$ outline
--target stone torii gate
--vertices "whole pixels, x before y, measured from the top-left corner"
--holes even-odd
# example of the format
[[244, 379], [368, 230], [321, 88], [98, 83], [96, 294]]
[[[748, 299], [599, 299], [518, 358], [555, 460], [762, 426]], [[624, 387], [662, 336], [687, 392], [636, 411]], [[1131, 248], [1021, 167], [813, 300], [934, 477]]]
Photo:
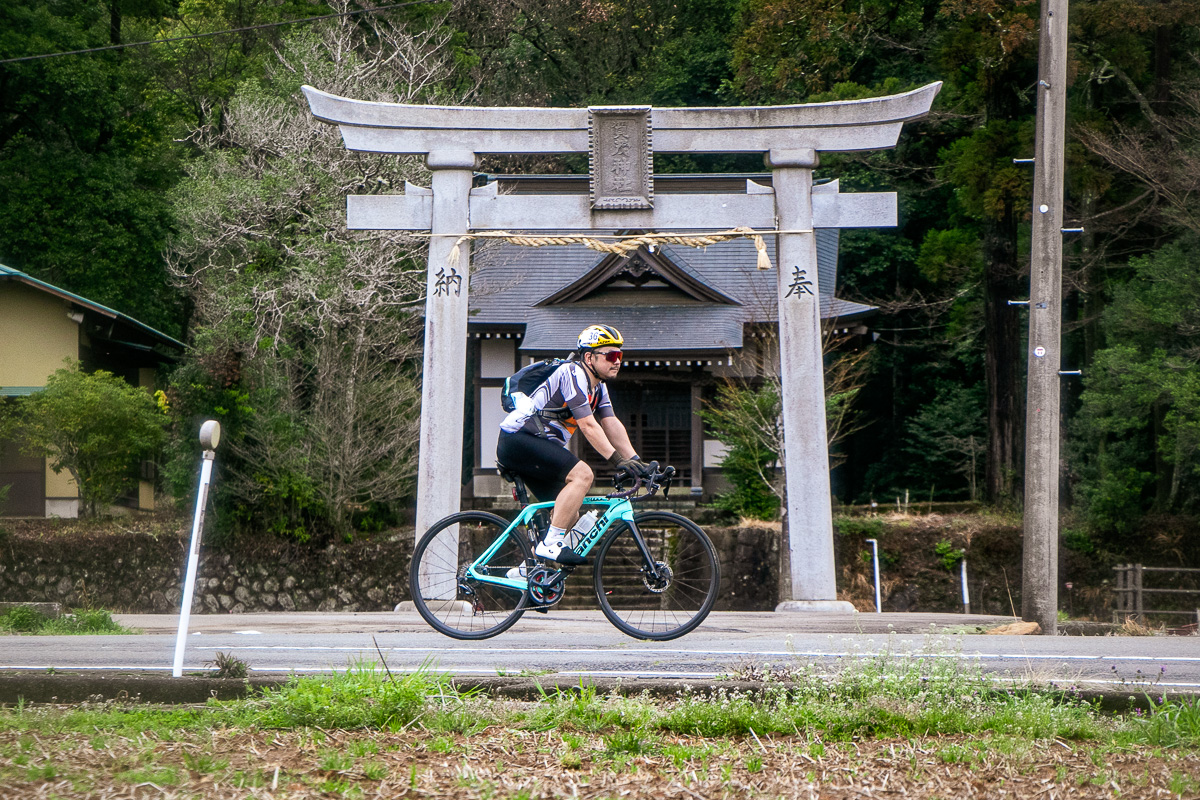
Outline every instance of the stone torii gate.
[[[896, 145], [903, 123], [927, 115], [940, 82], [907, 93], [857, 101], [786, 106], [705, 108], [595, 107], [586, 109], [422, 106], [357, 101], [302, 87], [315, 118], [337, 125], [349, 150], [424, 156], [432, 177], [430, 189], [407, 184], [404, 195], [348, 196], [347, 221], [349, 229], [429, 231], [424, 367], [418, 472], [416, 525], [418, 538], [435, 521], [459, 510], [469, 283], [469, 248], [459, 237], [488, 231], [710, 231], [744, 227], [776, 236], [777, 290], [792, 600], [782, 608], [848, 609], [836, 600], [815, 228], [895, 226], [897, 217], [895, 193], [839, 193], [836, 183], [812, 186], [819, 153], [891, 148]], [[748, 183], [747, 194], [653, 195], [652, 153], [762, 153], [773, 173], [772, 188]], [[590, 192], [586, 195], [498, 195], [495, 185], [471, 189], [480, 154], [557, 154], [590, 153]]]

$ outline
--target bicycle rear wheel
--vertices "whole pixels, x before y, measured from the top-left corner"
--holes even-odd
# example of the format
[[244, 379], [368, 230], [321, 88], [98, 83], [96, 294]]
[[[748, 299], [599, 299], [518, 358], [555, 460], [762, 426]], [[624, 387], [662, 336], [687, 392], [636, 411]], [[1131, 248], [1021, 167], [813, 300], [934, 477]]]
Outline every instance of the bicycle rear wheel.
[[462, 512], [444, 518], [431, 527], [416, 546], [411, 563], [409, 580], [411, 597], [419, 613], [434, 628], [445, 635], [459, 639], [484, 639], [505, 631], [521, 617], [529, 602], [529, 592], [483, 582], [468, 574], [467, 569], [499, 539], [499, 548], [477, 572], [502, 578], [512, 567], [533, 563], [532, 554], [523, 536], [504, 534], [510, 523], [497, 515], [484, 512]]
[[621, 631], [635, 638], [663, 641], [680, 637], [698, 627], [714, 606], [720, 583], [719, 563], [711, 542], [699, 527], [684, 517], [668, 512], [643, 512], [635, 516], [635, 524], [661, 574], [657, 582], [648, 575], [642, 554], [628, 525], [623, 525], [601, 543], [593, 573], [595, 589], [603, 614]]

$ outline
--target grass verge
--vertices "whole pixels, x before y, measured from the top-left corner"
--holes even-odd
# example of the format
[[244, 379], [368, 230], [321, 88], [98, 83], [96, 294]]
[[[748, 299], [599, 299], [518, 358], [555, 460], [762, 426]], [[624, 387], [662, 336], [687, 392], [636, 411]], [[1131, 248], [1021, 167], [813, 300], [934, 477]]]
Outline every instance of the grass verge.
[[0, 709], [0, 796], [100, 797], [152, 785], [167, 795], [215, 797], [349, 797], [417, 795], [470, 798], [635, 797], [855, 796], [880, 790], [902, 796], [958, 796], [969, 783], [976, 795], [1043, 796], [1048, 787], [1079, 797], [1138, 796], [1195, 797], [1200, 789], [1200, 704], [1179, 702], [1155, 703], [1148, 713], [1109, 716], [1069, 693], [997, 688], [967, 667], [884, 657], [829, 678], [801, 666], [767, 678], [759, 692], [686, 690], [672, 699], [602, 695], [590, 686], [545, 692], [537, 702], [499, 700], [455, 690], [447, 677], [428, 669], [395, 677], [362, 663], [341, 674], [299, 678], [246, 699], [179, 709], [114, 703]]
[[18, 634], [65, 635], [95, 635], [99, 634], [122, 635], [139, 633], [138, 631], [123, 626], [113, 620], [110, 612], [102, 609], [80, 610], [55, 618], [47, 617], [34, 609], [24, 606], [15, 606], [0, 616], [0, 633]]

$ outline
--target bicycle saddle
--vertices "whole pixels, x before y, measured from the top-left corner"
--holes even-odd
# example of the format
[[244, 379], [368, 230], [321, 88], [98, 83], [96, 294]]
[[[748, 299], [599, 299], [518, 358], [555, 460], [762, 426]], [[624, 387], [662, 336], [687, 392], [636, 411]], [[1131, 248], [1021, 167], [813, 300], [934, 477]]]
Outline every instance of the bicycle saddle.
[[528, 502], [528, 497], [527, 490], [521, 477], [510, 468], [502, 464], [497, 464], [498, 475], [505, 481], [513, 484], [514, 488], [513, 493], [514, 499], [524, 505]]

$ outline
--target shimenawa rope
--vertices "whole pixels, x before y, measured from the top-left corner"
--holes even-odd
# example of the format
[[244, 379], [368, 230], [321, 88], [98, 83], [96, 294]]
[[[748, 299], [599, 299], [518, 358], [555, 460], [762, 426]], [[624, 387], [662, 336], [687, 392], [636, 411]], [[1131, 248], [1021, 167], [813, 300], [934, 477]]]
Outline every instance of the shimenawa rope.
[[648, 234], [620, 237], [615, 241], [609, 242], [595, 236], [577, 235], [536, 235], [514, 234], [504, 231], [484, 232], [462, 235], [455, 242], [446, 260], [447, 267], [456, 269], [461, 259], [461, 245], [466, 241], [479, 238], [497, 238], [517, 246], [536, 247], [579, 244], [598, 252], [625, 255], [645, 245], [674, 244], [700, 248], [742, 237], [751, 238], [757, 251], [757, 269], [768, 270], [771, 266], [763, 236], [752, 228], [740, 226], [729, 230], [706, 234]]

